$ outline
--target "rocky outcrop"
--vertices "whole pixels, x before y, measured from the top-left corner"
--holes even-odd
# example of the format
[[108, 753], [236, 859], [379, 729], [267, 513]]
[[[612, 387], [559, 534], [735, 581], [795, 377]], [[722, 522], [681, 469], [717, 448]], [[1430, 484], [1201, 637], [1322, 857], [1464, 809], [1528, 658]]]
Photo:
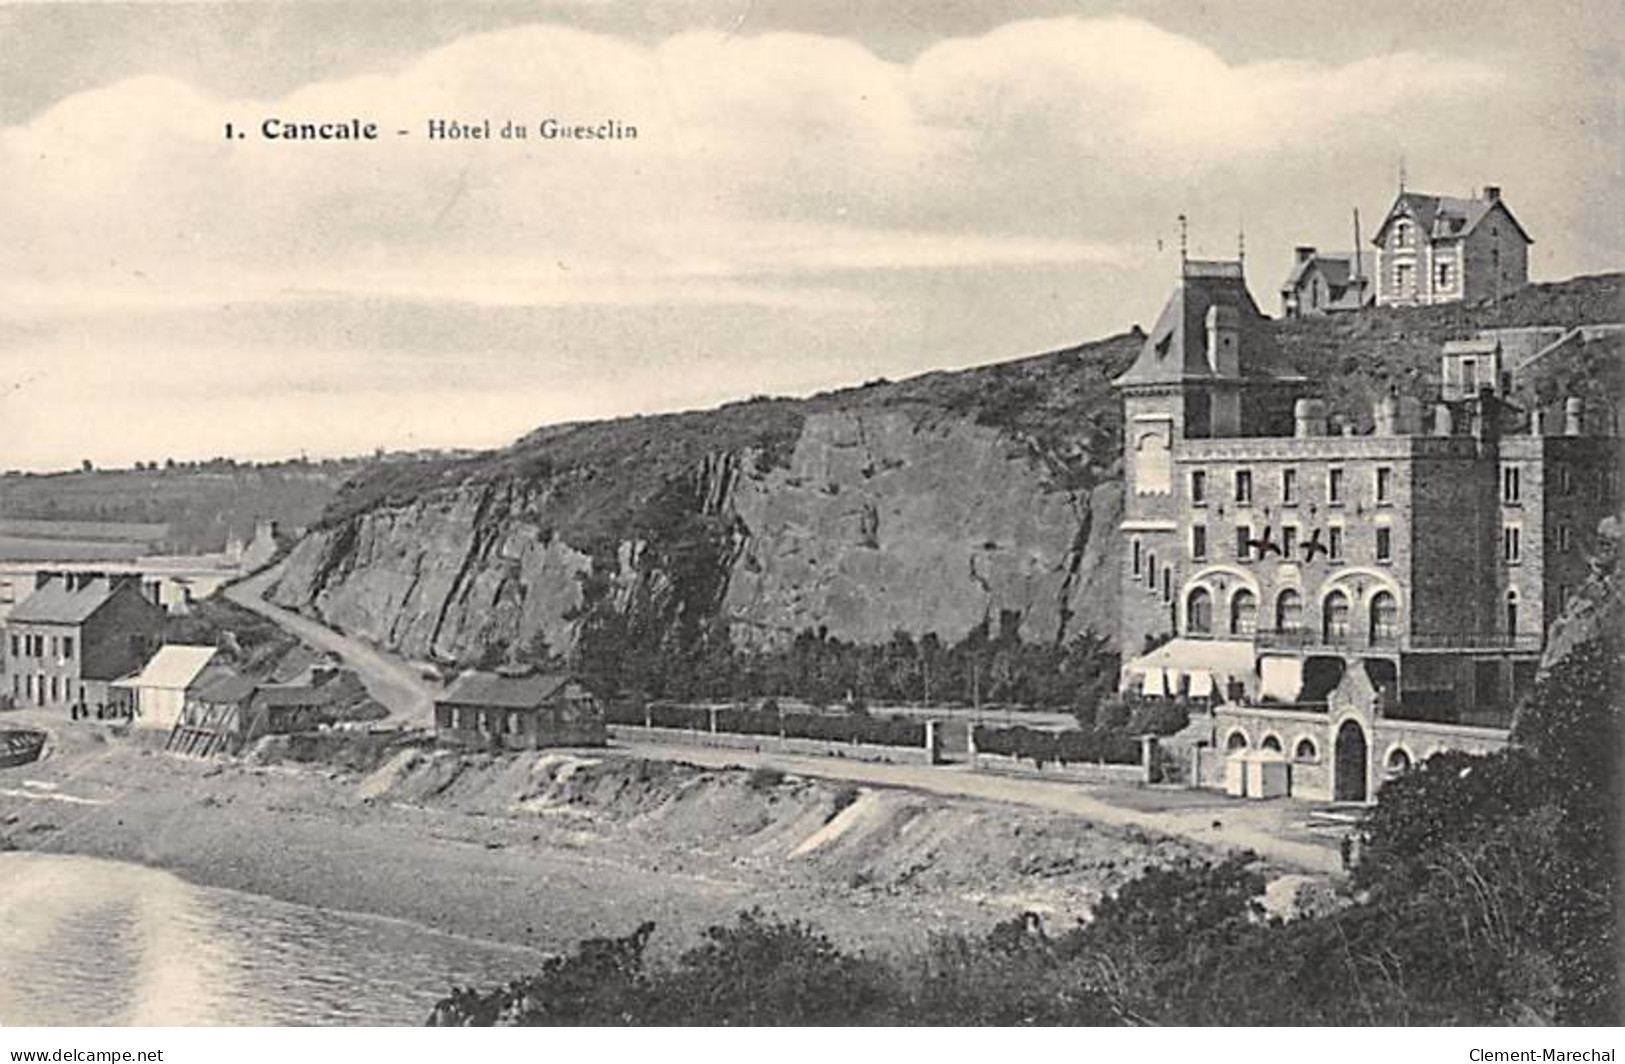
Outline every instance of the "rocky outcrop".
[[[820, 628], [848, 642], [881, 642], [898, 630], [956, 641], [982, 622], [1016, 628], [1029, 641], [1063, 640], [1085, 629], [1109, 634], [1116, 624], [1115, 540], [1120, 500], [1116, 482], [1069, 487], [1058, 459], [1031, 438], [924, 402], [826, 409], [807, 414], [785, 462], [768, 464], [755, 446], [710, 452], [677, 475], [685, 487], [665, 504], [692, 512], [694, 523], [666, 522], [643, 514], [613, 543], [583, 541], [559, 512], [559, 477], [582, 478], [581, 469], [561, 471], [541, 480], [499, 476], [435, 489], [405, 505], [379, 505], [309, 535], [292, 552], [272, 599], [410, 657], [462, 662], [492, 659], [510, 650], [567, 652], [575, 639], [591, 577], [601, 577], [623, 608], [662, 597], [661, 587], [696, 577], [671, 571], [681, 564], [714, 567], [699, 579], [708, 591], [684, 608], [709, 610], [745, 646]], [[680, 541], [702, 527], [713, 541], [700, 546]]]

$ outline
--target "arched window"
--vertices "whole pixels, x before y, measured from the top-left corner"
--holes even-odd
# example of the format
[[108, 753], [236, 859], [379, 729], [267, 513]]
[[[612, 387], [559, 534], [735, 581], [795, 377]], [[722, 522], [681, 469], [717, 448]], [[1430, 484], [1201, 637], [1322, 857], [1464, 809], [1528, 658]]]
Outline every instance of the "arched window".
[[1132, 541], [1132, 571], [1133, 575], [1138, 576], [1141, 574], [1143, 566], [1143, 553], [1141, 541], [1137, 538]]
[[1156, 553], [1153, 551], [1148, 553], [1147, 557], [1146, 576], [1147, 584], [1154, 590], [1156, 586], [1157, 574], [1157, 566]]
[[1371, 599], [1369, 609], [1369, 639], [1374, 643], [1391, 641], [1398, 637], [1398, 610], [1397, 601], [1393, 595], [1386, 591], [1378, 591]]
[[1236, 730], [1231, 732], [1226, 741], [1226, 747], [1227, 751], [1236, 751], [1248, 748], [1248, 741], [1244, 732], [1240, 730]]
[[1165, 565], [1162, 571], [1162, 598], [1165, 603], [1172, 603], [1174, 600], [1171, 568]]
[[1238, 635], [1251, 635], [1256, 632], [1257, 620], [1257, 598], [1250, 590], [1239, 589], [1232, 595], [1230, 613], [1230, 633]]
[[1171, 465], [1169, 443], [1165, 430], [1144, 432], [1136, 441], [1133, 471], [1134, 490], [1138, 494], [1168, 494], [1171, 489]]
[[1302, 762], [1315, 762], [1318, 757], [1318, 750], [1313, 740], [1306, 737], [1299, 740], [1295, 748], [1294, 754], [1295, 760]]
[[1186, 629], [1187, 633], [1206, 634], [1212, 633], [1212, 596], [1205, 587], [1196, 587], [1189, 593], [1186, 605]]
[[1413, 230], [1410, 222], [1406, 220], [1399, 220], [1395, 226], [1395, 247], [1411, 247], [1413, 240]]
[[1349, 635], [1349, 624], [1350, 604], [1348, 596], [1340, 590], [1334, 590], [1326, 597], [1323, 607], [1323, 637], [1326, 643], [1333, 643], [1346, 641]]
[[1278, 753], [1282, 751], [1282, 744], [1280, 739], [1276, 736], [1272, 734], [1266, 736], [1261, 743], [1261, 749]]
[[1386, 765], [1388, 773], [1395, 776], [1400, 775], [1410, 770], [1412, 766], [1412, 760], [1408, 752], [1402, 748], [1396, 748], [1388, 754]]
[[1291, 588], [1281, 592], [1277, 600], [1276, 613], [1276, 625], [1278, 632], [1285, 634], [1296, 633], [1302, 629], [1302, 599], [1300, 594]]
[[1506, 595], [1506, 627], [1508, 636], [1515, 636], [1518, 631], [1518, 614], [1519, 602], [1517, 590], [1509, 590]]

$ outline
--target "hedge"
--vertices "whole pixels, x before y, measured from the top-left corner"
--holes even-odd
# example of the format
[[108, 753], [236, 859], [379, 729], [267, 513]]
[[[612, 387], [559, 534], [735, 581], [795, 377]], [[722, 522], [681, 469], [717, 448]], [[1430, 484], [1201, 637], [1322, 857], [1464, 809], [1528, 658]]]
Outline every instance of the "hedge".
[[[924, 747], [926, 728], [924, 722], [900, 717], [881, 718], [858, 715], [827, 715], [811, 713], [780, 713], [776, 710], [750, 707], [721, 707], [715, 710], [715, 730], [720, 733], [784, 737], [904, 747]], [[704, 707], [659, 703], [650, 705], [648, 723], [660, 727], [707, 731], [711, 728], [711, 711]], [[610, 723], [642, 726], [646, 723], [642, 711], [613, 706], [606, 716]]]
[[974, 728], [974, 741], [977, 752], [1010, 756], [1032, 761], [1040, 767], [1047, 763], [1102, 763], [1133, 765], [1141, 762], [1141, 748], [1138, 739], [1122, 732], [1073, 729], [1062, 731], [1049, 731], [1021, 726], [1003, 728], [979, 725]]

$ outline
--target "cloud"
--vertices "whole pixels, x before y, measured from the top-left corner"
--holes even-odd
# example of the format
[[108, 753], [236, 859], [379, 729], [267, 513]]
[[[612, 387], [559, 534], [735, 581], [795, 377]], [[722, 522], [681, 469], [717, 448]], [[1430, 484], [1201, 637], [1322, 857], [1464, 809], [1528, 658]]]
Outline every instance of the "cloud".
[[[1154, 185], [1294, 146], [1325, 127], [1400, 115], [1416, 99], [1470, 96], [1497, 76], [1472, 62], [1406, 52], [1338, 67], [1299, 63], [1232, 65], [1197, 42], [1139, 21], [1066, 19], [1020, 23], [930, 48], [909, 64], [886, 62], [852, 41], [802, 35], [686, 33], [649, 47], [550, 25], [479, 34], [429, 52], [397, 72], [308, 85], [277, 101], [223, 100], [162, 76], [130, 79], [66, 99], [25, 125], [0, 131], [0, 169], [15, 180], [0, 219], [11, 238], [0, 252], [0, 284], [23, 313], [120, 310], [269, 297], [310, 290], [494, 301], [786, 302], [784, 278], [828, 272], [1122, 260], [1124, 246], [1077, 223], [1074, 235], [1058, 235], [1045, 205], [1081, 206], [1062, 186], [1079, 173], [1097, 190], [1117, 181]], [[635, 142], [430, 142], [422, 135], [428, 118], [537, 122], [544, 117], [636, 124]], [[373, 144], [264, 142], [252, 133], [262, 118], [333, 121], [353, 116], [380, 122], [386, 139]], [[824, 290], [811, 298], [834, 307], [862, 297]], [[224, 139], [226, 121], [252, 132], [246, 141]]]

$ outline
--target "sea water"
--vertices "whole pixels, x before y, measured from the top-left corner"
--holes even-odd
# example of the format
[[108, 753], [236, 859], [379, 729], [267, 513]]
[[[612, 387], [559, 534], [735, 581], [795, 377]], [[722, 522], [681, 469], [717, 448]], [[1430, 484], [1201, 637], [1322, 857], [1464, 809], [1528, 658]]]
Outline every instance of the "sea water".
[[443, 934], [406, 921], [312, 908], [235, 891], [195, 886], [169, 873], [133, 864], [72, 856], [0, 853], [0, 1024], [7, 1026], [154, 1025], [395, 1025], [423, 1023], [434, 1003], [455, 985], [491, 986], [538, 969], [543, 955], [536, 951]]

